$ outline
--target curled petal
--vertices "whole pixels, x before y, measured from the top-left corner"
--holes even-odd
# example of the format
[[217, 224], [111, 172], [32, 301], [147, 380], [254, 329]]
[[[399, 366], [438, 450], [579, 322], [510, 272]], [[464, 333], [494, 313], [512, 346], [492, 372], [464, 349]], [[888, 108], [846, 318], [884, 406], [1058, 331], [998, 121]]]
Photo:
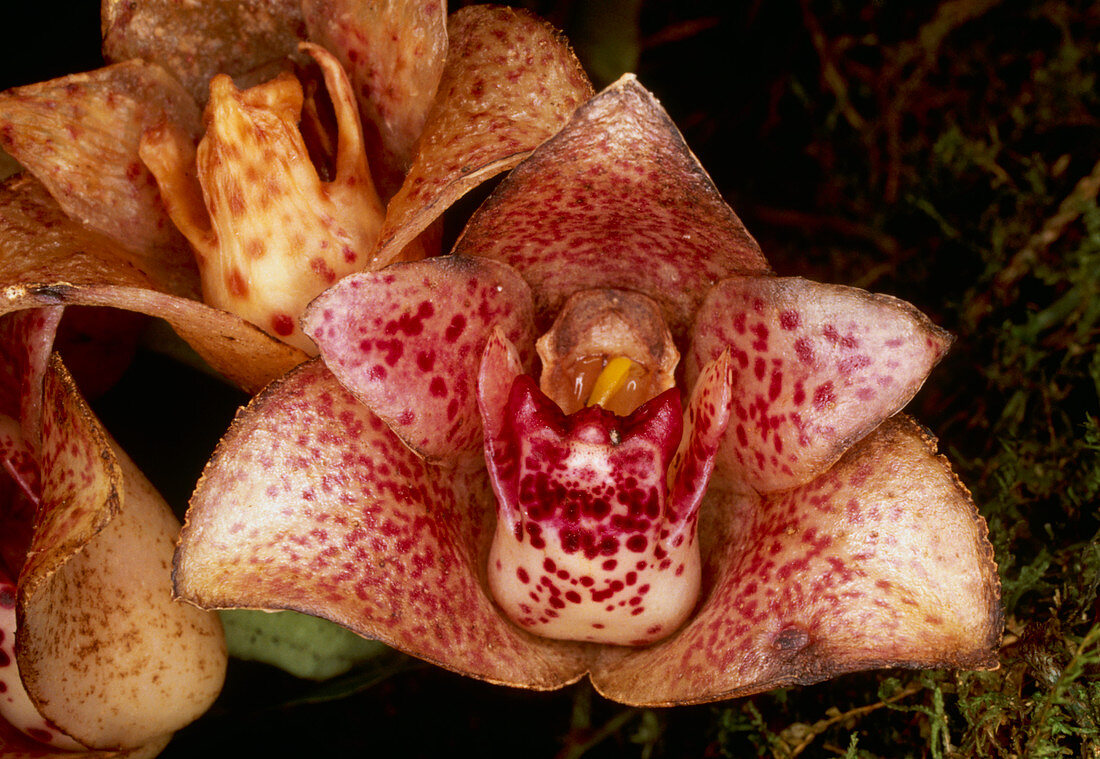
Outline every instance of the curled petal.
[[520, 361], [530, 367], [534, 334], [530, 291], [522, 279], [507, 267], [495, 262], [447, 255], [416, 262], [394, 264], [381, 271], [349, 276], [317, 298], [303, 317], [303, 330], [316, 342], [325, 361], [343, 385], [384, 420], [405, 443], [431, 461], [450, 460], [480, 450], [482, 438], [476, 399], [476, 379], [481, 355], [492, 330], [498, 325], [511, 342], [527, 347]]
[[390, 202], [375, 257], [380, 263], [394, 260], [408, 244], [465, 193], [494, 175], [512, 168], [534, 148], [560, 129], [577, 107], [592, 95], [591, 85], [566, 42], [548, 24], [525, 12], [507, 8], [478, 5], [456, 10], [449, 22], [450, 47], [435, 103], [427, 117], [417, 151], [403, 185]]
[[177, 0], [103, 0], [101, 8], [104, 58], [116, 62], [139, 58], [159, 64], [169, 71], [185, 86], [197, 103], [204, 103], [208, 94], [208, 82], [218, 73], [259, 76], [265, 79], [273, 75], [271, 64], [279, 65], [285, 57], [295, 51], [299, 40], [305, 35], [299, 0], [206, 0], [194, 3], [182, 3]]
[[320, 616], [455, 671], [496, 682], [550, 690], [578, 679], [584, 672], [585, 647], [540, 639], [521, 631], [500, 617], [484, 587], [484, 559], [492, 526], [492, 496], [484, 470], [458, 471], [430, 466], [403, 445], [376, 416], [351, 396], [318, 360], [304, 365], [269, 387], [239, 416], [205, 471], [194, 496], [177, 553], [176, 589], [183, 597], [206, 607], [288, 608]]
[[504, 261], [517, 269], [534, 289], [539, 328], [546, 330], [568, 296], [579, 290], [609, 287], [639, 291], [659, 303], [675, 338], [683, 338], [698, 305], [713, 282], [731, 275], [767, 272], [768, 267], [756, 243], [720, 195], [661, 106], [632, 76], [624, 77], [579, 108], [569, 123], [511, 172], [470, 221], [455, 251]]
[[1003, 625], [999, 582], [985, 523], [944, 458], [935, 455], [933, 440], [910, 419], [897, 417], [883, 424], [823, 475], [801, 487], [770, 495], [710, 493], [704, 506], [705, 570], [711, 581], [694, 619], [674, 638], [628, 656], [609, 651], [591, 674], [597, 689], [613, 699], [642, 704], [677, 704], [731, 698], [792, 684], [808, 684], [848, 672], [877, 667], [954, 667], [976, 669], [997, 667], [996, 649]]
[[752, 277], [725, 280], [709, 293], [697, 316], [687, 370], [689, 383], [697, 368], [728, 349], [735, 361], [734, 417], [720, 453], [719, 467], [724, 476], [765, 492], [798, 485], [823, 472], [853, 444], [910, 400], [951, 343], [951, 336], [905, 301], [848, 287], [828, 285], [798, 278]]
[[198, 135], [200, 127], [199, 112], [193, 100], [168, 73], [155, 64], [134, 60], [83, 74], [77, 74], [0, 93], [0, 145], [41, 181], [69, 216], [87, 224], [131, 249], [141, 260], [142, 267], [160, 279], [171, 281], [194, 276], [190, 252], [164, 212], [155, 184], [138, 156], [138, 146], [143, 130], [162, 123], [172, 123], [185, 134]]
[[310, 38], [333, 52], [350, 77], [361, 112], [368, 125], [367, 134], [372, 166], [376, 168], [385, 196], [391, 195], [408, 169], [428, 111], [436, 94], [447, 53], [448, 41], [445, 0], [388, 0], [384, 2], [361, 0], [306, 0], [301, 6]]
[[115, 448], [80, 397], [60, 362], [54, 359], [46, 376], [41, 455], [42, 503], [30, 552], [19, 579], [16, 643], [18, 665], [29, 695], [44, 717], [84, 745], [99, 748], [132, 748], [157, 742], [202, 714], [220, 690], [227, 659], [217, 618], [171, 599], [171, 558], [178, 525], [167, 506], [127, 458]]
[[246, 391], [254, 392], [306, 358], [304, 352], [272, 337], [241, 318], [184, 296], [171, 282], [145, 274], [130, 251], [109, 238], [69, 218], [34, 179], [19, 176], [0, 185], [0, 241], [6, 254], [0, 258], [0, 280], [6, 284], [0, 292], [0, 313], [56, 305], [96, 305], [129, 310], [165, 319], [213, 368]]

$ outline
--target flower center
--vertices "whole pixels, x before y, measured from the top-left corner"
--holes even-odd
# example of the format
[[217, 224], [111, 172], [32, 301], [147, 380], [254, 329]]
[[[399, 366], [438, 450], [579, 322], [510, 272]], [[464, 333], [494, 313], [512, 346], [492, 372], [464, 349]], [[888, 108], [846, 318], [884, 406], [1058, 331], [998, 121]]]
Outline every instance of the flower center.
[[[618, 291], [589, 291], [571, 299], [551, 330], [537, 342], [544, 366], [539, 389], [528, 375], [514, 376], [506, 400], [500, 395], [494, 409], [482, 404], [486, 433], [486, 459], [498, 504], [498, 520], [488, 566], [490, 590], [504, 613], [521, 627], [544, 637], [625, 645], [646, 645], [673, 633], [696, 606], [702, 565], [696, 535], [698, 506], [707, 483], [717, 445], [712, 436], [725, 428], [725, 417], [715, 418], [715, 404], [692, 403], [692, 421], [685, 430], [680, 394], [671, 380], [678, 357], [657, 306], [644, 296]], [[492, 375], [497, 358], [487, 353], [482, 376]]]

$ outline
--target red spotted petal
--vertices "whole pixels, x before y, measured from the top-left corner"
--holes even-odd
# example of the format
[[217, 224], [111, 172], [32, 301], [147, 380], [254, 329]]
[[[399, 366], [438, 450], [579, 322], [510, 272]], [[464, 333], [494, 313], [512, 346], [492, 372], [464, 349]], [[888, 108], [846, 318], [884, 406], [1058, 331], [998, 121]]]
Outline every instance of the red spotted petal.
[[134, 60], [94, 71], [18, 88], [0, 94], [0, 145], [43, 183], [69, 216], [84, 222], [131, 249], [146, 271], [168, 282], [193, 280], [192, 254], [164, 211], [155, 183], [138, 156], [139, 141], [144, 130], [168, 120], [190, 136], [200, 132], [200, 115], [194, 101], [168, 73], [155, 64]]
[[704, 507], [705, 576], [712, 578], [694, 619], [674, 638], [628, 656], [608, 651], [591, 675], [598, 689], [612, 699], [641, 704], [672, 704], [731, 698], [792, 684], [809, 684], [850, 671], [890, 666], [982, 668], [997, 667], [996, 649], [1003, 625], [999, 581], [984, 520], [978, 515], [968, 494], [943, 458], [934, 454], [934, 442], [910, 419], [899, 417], [888, 421], [823, 475], [799, 488], [771, 495], [711, 493]]
[[512, 171], [471, 220], [455, 251], [501, 260], [516, 268], [534, 289], [539, 327], [546, 330], [569, 295], [582, 289], [607, 287], [640, 291], [660, 304], [674, 336], [683, 338], [693, 314], [712, 283], [727, 276], [769, 271], [756, 243], [722, 198], [661, 106], [634, 78], [628, 75], [579, 108], [569, 124]]
[[300, 367], [268, 388], [238, 417], [206, 470], [193, 498], [177, 556], [176, 588], [183, 597], [206, 607], [290, 608], [328, 618], [352, 630], [458, 672], [493, 681], [543, 689], [559, 687], [580, 678], [584, 671], [584, 647], [537, 638], [519, 630], [500, 616], [483, 585], [483, 568], [492, 526], [492, 496], [484, 469], [450, 470], [427, 464], [399, 441], [382, 422], [345, 390], [319, 360]]
[[764, 492], [802, 484], [825, 470], [849, 448], [882, 421], [902, 408], [922, 385], [926, 376], [947, 350], [952, 338], [907, 302], [853, 288], [822, 284], [797, 278], [752, 277], [727, 279], [711, 291], [697, 316], [687, 368], [689, 382], [699, 366], [729, 349], [734, 365], [734, 416], [719, 456], [721, 474]]
[[139, 58], [159, 64], [172, 73], [200, 104], [206, 102], [209, 80], [219, 72], [234, 76], [240, 86], [248, 86], [241, 76], [255, 83], [271, 77], [286, 56], [293, 52], [305, 32], [299, 0], [205, 0], [193, 3], [176, 0], [103, 0], [101, 7], [104, 58], [118, 62]]
[[567, 43], [548, 24], [523, 11], [477, 4], [455, 11], [449, 22], [450, 48], [435, 104], [427, 118], [417, 151], [403, 185], [390, 203], [375, 257], [382, 262], [393, 260], [413, 239], [465, 193], [491, 177], [518, 164], [530, 151], [560, 129], [578, 106], [592, 95], [591, 85]]
[[381, 271], [348, 276], [313, 302], [303, 318], [303, 329], [317, 344], [326, 363], [345, 387], [381, 417], [409, 446], [431, 460], [445, 460], [481, 450], [482, 436], [476, 397], [476, 379], [483, 350], [495, 325], [502, 328], [507, 339], [525, 348], [520, 359], [528, 367], [533, 359], [534, 333], [530, 291], [521, 278], [505, 266], [495, 262], [448, 255], [417, 262], [395, 264]]

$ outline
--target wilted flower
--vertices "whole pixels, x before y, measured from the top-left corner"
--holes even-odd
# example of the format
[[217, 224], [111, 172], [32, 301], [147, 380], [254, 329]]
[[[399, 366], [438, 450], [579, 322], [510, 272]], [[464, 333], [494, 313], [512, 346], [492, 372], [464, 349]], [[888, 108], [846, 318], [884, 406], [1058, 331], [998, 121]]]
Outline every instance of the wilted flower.
[[[588, 674], [602, 694], [632, 704], [676, 704], [724, 698], [876, 666], [993, 667], [1001, 628], [999, 585], [984, 522], [926, 431], [898, 414], [948, 347], [949, 338], [912, 307], [891, 297], [773, 275], [755, 242], [719, 195], [657, 102], [629, 76], [583, 105], [565, 127], [516, 168], [471, 219], [452, 254], [347, 277], [311, 304], [302, 325], [322, 355], [268, 387], [235, 422], [199, 483], [181, 539], [176, 580], [179, 594], [207, 607], [289, 608], [316, 614], [453, 670], [495, 682], [542, 689], [561, 687]], [[538, 332], [541, 381], [532, 380]]]
[[[0, 311], [56, 304], [112, 306], [164, 318], [217, 371], [250, 392], [304, 360], [312, 345], [295, 331], [299, 308], [348, 271], [372, 268], [402, 257], [421, 257], [432, 241], [416, 239], [453, 201], [485, 179], [514, 165], [557, 129], [592, 89], [571, 51], [549, 26], [526, 13], [486, 6], [466, 7], [447, 19], [444, 3], [360, 3], [348, 1], [272, 6], [270, 24], [255, 17], [269, 12], [234, 3], [209, 3], [198, 12], [172, 3], [133, 7], [105, 3], [106, 53], [119, 62], [99, 70], [16, 89], [0, 95], [0, 143], [29, 173], [8, 181], [0, 192], [0, 237], [8, 251], [0, 276], [5, 285]], [[243, 84], [265, 81], [288, 56], [299, 56], [299, 35], [321, 42], [301, 47], [320, 63], [329, 98], [290, 72], [241, 90], [224, 73], [237, 75]], [[204, 118], [193, 95], [205, 97], [211, 68], [217, 72]], [[214, 63], [195, 64], [196, 49], [208, 51]], [[326, 107], [336, 110], [336, 132], [329, 131]], [[385, 212], [373, 184], [392, 197]], [[369, 117], [364, 135], [355, 106]]]

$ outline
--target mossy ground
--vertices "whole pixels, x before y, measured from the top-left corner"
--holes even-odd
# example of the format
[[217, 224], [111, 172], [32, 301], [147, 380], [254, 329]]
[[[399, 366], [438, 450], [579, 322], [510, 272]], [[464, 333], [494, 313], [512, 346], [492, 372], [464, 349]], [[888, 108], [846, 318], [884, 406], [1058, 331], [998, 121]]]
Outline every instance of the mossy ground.
[[[963, 0], [843, 3], [838, 0], [600, 2], [551, 0], [525, 3], [571, 33], [580, 55], [607, 79], [629, 65], [659, 97], [779, 272], [856, 285], [909, 299], [958, 337], [950, 354], [908, 410], [936, 433], [989, 524], [1002, 578], [1007, 623], [999, 670], [981, 673], [888, 671], [847, 676], [828, 683], [712, 705], [669, 710], [631, 710], [603, 701], [584, 684], [552, 695], [519, 692], [476, 683], [406, 660], [389, 660], [322, 686], [295, 681], [260, 665], [234, 661], [226, 692], [212, 712], [176, 738], [165, 757], [215, 753], [431, 756], [468, 749], [477, 755], [582, 756], [1100, 757], [1100, 554], [1097, 500], [1100, 490], [1100, 171], [1100, 5], [1066, 0]], [[130, 387], [156, 381], [133, 374]], [[224, 428], [233, 399], [216, 421]]]

